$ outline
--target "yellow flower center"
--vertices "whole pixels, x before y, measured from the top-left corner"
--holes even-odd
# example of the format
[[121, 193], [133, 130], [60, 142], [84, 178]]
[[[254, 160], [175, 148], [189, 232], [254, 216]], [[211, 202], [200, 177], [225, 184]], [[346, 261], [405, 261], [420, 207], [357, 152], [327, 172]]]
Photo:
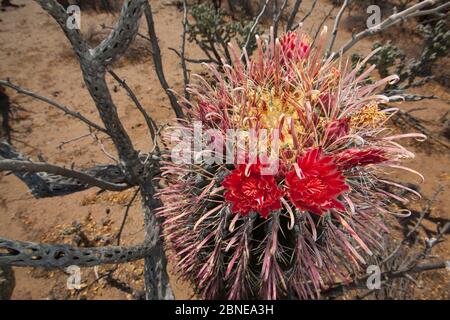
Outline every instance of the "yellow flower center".
[[379, 110], [377, 102], [371, 102], [370, 104], [364, 107], [351, 117], [350, 123], [351, 129], [366, 128], [377, 128], [381, 126], [387, 118], [387, 115]]

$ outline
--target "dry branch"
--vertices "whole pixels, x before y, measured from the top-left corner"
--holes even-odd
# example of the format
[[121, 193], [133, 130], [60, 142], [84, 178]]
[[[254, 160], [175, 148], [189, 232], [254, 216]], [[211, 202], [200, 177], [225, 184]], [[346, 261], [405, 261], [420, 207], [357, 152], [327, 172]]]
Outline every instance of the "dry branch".
[[[214, 63], [219, 64], [218, 62], [212, 59], [193, 59], [185, 57], [186, 58], [184, 58], [186, 62], [197, 64], [210, 63]], [[174, 52], [177, 56], [181, 58], [182, 56], [180, 52], [174, 48], [170, 47], [168, 49]]]
[[161, 53], [156, 33], [154, 23], [151, 7], [149, 2], [144, 1], [144, 9], [150, 40], [151, 38], [153, 60], [158, 78], [170, 101], [172, 107], [178, 119], [184, 118], [184, 114], [181, 107], [178, 103], [177, 99], [175, 95], [167, 82], [164, 74], [162, 61], [161, 57]]
[[314, 36], [312, 45], [313, 47], [318, 36], [320, 31], [322, 31], [322, 28], [325, 23], [327, 20], [331, 15], [334, 10], [334, 7], [331, 7], [331, 8], [327, 14], [324, 17], [318, 27]]
[[450, 6], [450, 2], [435, 8], [424, 10], [420, 10], [423, 8], [434, 5], [440, 1], [434, 0], [426, 0], [418, 3], [398, 13], [393, 14], [378, 24], [374, 26], [352, 35], [352, 39], [348, 41], [334, 54], [334, 58], [337, 58], [344, 54], [358, 42], [362, 39], [380, 32], [408, 18], [421, 16], [439, 12], [444, 10]]
[[277, 1], [274, 1], [274, 11], [273, 22], [274, 32], [274, 36], [276, 39], [278, 32], [278, 26], [279, 22], [282, 17], [283, 13], [286, 8], [288, 0], [284, 0], [280, 8], [278, 10], [277, 5]]
[[[117, 109], [110, 94], [105, 78], [108, 67], [124, 53], [138, 33], [140, 18], [144, 10], [146, 17], [153, 49], [153, 58], [160, 80], [169, 96], [176, 111], [182, 110], [177, 108], [178, 104], [165, 79], [162, 69], [161, 57], [153, 22], [150, 5], [146, 0], [124, 1], [120, 16], [109, 36], [94, 49], [90, 49], [80, 34], [79, 30], [70, 30], [65, 26], [68, 16], [63, 8], [54, 0], [35, 0], [55, 19], [66, 34], [79, 58], [81, 68], [86, 85], [94, 101], [105, 127], [113, 142], [125, 171], [127, 179], [130, 184], [140, 186], [143, 200], [142, 204], [144, 216], [147, 245], [150, 249], [152, 257], [146, 256], [144, 274], [147, 298], [158, 299], [168, 299], [173, 298], [166, 269], [167, 265], [160, 228], [160, 221], [156, 220], [153, 211], [160, 203], [153, 198], [154, 188], [151, 181], [154, 173], [151, 167], [155, 161], [142, 162], [118, 116]], [[178, 112], [177, 117], [182, 115]]]
[[[14, 174], [27, 185], [34, 197], [39, 198], [67, 195], [90, 188], [92, 185], [84, 183], [79, 180], [58, 175], [41, 172], [31, 173], [33, 172], [14, 171]], [[81, 170], [82, 173], [100, 180], [105, 181], [114, 185], [125, 185], [126, 179], [123, 171], [120, 167], [113, 165], [98, 165], [91, 168]], [[7, 142], [0, 142], [0, 159], [16, 160], [22, 162], [32, 163], [31, 159], [17, 151]]]
[[301, 21], [297, 26], [300, 24], [305, 22], [307, 18], [311, 15], [314, 10], [317, 3], [317, 0], [314, 0], [312, 4], [310, 9], [301, 20]]
[[343, 14], [347, 6], [348, 6], [349, 0], [345, 0], [342, 5], [335, 19], [334, 26], [332, 32], [332, 34], [327, 50], [326, 49], [327, 55], [331, 52], [331, 51], [333, 47], [338, 31], [339, 24]]
[[83, 122], [89, 126], [95, 129], [104, 133], [108, 133], [105, 129], [94, 123], [83, 116], [78, 112], [73, 111], [67, 107], [63, 105], [59, 104], [52, 100], [37, 94], [31, 91], [18, 86], [12, 83], [8, 80], [0, 80], [0, 85], [13, 89], [19, 93], [24, 94], [47, 103], [53, 106], [62, 111], [66, 114], [71, 116]]
[[62, 6], [55, 0], [35, 0], [46, 12], [50, 14], [59, 25], [65, 34], [67, 38], [70, 42], [77, 56], [80, 58], [88, 54], [89, 54], [89, 46], [83, 38], [79, 29], [73, 28], [69, 28], [67, 22], [69, 17], [66, 12], [63, 6]]
[[242, 50], [243, 52], [247, 50], [249, 44], [252, 36], [256, 28], [265, 12], [268, 4], [270, 0], [266, 0], [260, 12], [256, 18], [254, 22], [251, 27], [245, 42], [243, 47]]
[[286, 31], [291, 31], [294, 23], [295, 18], [299, 10], [302, 0], [296, 0], [290, 15], [289, 16], [288, 21], [287, 19]]
[[125, 80], [121, 79], [113, 70], [108, 70], [109, 74], [123, 87], [136, 106], [143, 116], [146, 122], [152, 141], [156, 142], [156, 134], [157, 126], [155, 122], [146, 111], [142, 106], [139, 100], [136, 96], [132, 90], [128, 85]]
[[183, 27], [183, 31], [181, 36], [180, 63], [183, 71], [184, 89], [184, 96], [188, 101], [189, 99], [189, 93], [187, 89], [189, 84], [189, 73], [187, 69], [186, 62], [185, 52], [186, 46], [186, 35], [188, 28], [188, 18], [187, 20], [188, 10], [187, 1], [185, 0], [183, 2], [183, 19], [182, 23]]
[[[398, 278], [406, 277], [409, 274], [420, 273], [426, 271], [448, 268], [450, 264], [450, 260], [445, 261], [441, 261], [433, 263], [428, 262], [419, 264], [413, 268], [406, 268], [399, 270], [395, 271], [383, 272], [380, 276], [382, 280], [386, 281]], [[367, 276], [351, 282], [352, 283], [338, 285], [322, 292], [322, 296], [329, 298], [341, 296], [346, 294], [350, 291], [360, 289], [367, 289], [367, 285], [366, 282], [369, 276]]]
[[[430, 255], [433, 248], [450, 230], [450, 222], [447, 222], [437, 233], [435, 236], [430, 239], [426, 239], [426, 245], [422, 251], [415, 255], [407, 256], [401, 264], [399, 268], [390, 268], [380, 274], [380, 280], [384, 283], [400, 278], [414, 279], [409, 275], [426, 271], [441, 269], [450, 267], [450, 260], [443, 260], [436, 262], [424, 261], [430, 258]], [[367, 289], [367, 279], [371, 276], [369, 275], [360, 278], [356, 277], [349, 283], [338, 284], [322, 292], [322, 296], [330, 298], [344, 295], [350, 291], [361, 289]], [[433, 201], [440, 191], [440, 188], [428, 202], [427, 207], [422, 213], [419, 220], [407, 234], [405, 240], [412, 235], [422, 224], [423, 217], [427, 214]], [[396, 256], [399, 251], [400, 247], [404, 245], [406, 241], [402, 241], [399, 245], [380, 262], [380, 267], [388, 265]]]
[[128, 184], [116, 184], [101, 180], [82, 172], [69, 169], [45, 163], [39, 162], [22, 161], [18, 160], [2, 159], [0, 162], [0, 171], [6, 171], [21, 172], [34, 173], [43, 172], [61, 176], [68, 178], [76, 179], [79, 183], [101, 188], [102, 189], [113, 191], [122, 191], [130, 187]]
[[124, 247], [120, 246], [100, 247], [85, 248], [75, 247], [65, 244], [43, 244], [6, 239], [0, 237], [0, 265], [5, 265], [27, 267], [61, 268], [73, 265], [81, 267], [120, 263], [133, 261], [141, 259], [149, 255], [152, 249], [148, 244], [144, 243], [136, 246]]

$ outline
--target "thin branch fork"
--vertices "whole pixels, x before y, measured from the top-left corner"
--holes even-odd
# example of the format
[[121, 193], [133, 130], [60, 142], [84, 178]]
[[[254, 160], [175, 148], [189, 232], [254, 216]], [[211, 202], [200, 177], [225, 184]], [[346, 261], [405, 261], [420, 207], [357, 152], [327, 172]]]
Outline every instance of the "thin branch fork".
[[300, 25], [300, 24], [305, 22], [306, 20], [312, 13], [313, 12], [318, 0], [314, 0], [314, 2], [312, 4], [310, 9], [301, 20], [299, 24], [296, 26]]
[[117, 242], [117, 246], [121, 245], [120, 244], [122, 234], [127, 220], [130, 209], [134, 202], [140, 191], [140, 188], [137, 188], [132, 197], [126, 206], [124, 214], [119, 230], [116, 235]]
[[44, 244], [12, 240], [0, 237], [0, 265], [5, 265], [25, 267], [62, 268], [74, 265], [81, 267], [87, 267], [99, 265], [122, 263], [142, 259], [148, 256], [152, 249], [145, 242], [139, 245], [127, 247], [119, 246], [93, 247], [89, 248], [77, 247], [65, 244]]
[[329, 43], [328, 47], [326, 51], [326, 57], [330, 53], [333, 47], [335, 40], [337, 36], [338, 30], [339, 25], [344, 12], [349, 3], [349, 0], [345, 0], [342, 5], [335, 19], [334, 25], [332, 33], [332, 36]]
[[79, 29], [74, 28], [70, 28], [67, 24], [68, 16], [64, 7], [60, 5], [57, 1], [53, 0], [34, 0], [48, 13], [49, 13], [60, 26], [67, 38], [70, 42], [77, 56], [80, 58], [84, 57], [89, 54], [89, 46], [83, 38]]
[[243, 53], [242, 52], [241, 58], [242, 58], [245, 51], [246, 51], [249, 44], [252, 36], [263, 15], [266, 10], [268, 4], [270, 0], [266, 0], [260, 12], [252, 25], [247, 37], [244, 45], [242, 49]]
[[346, 52], [362, 39], [374, 34], [378, 33], [408, 18], [421, 16], [439, 12], [449, 7], [450, 5], [449, 3], [442, 5], [432, 9], [422, 10], [421, 9], [438, 3], [438, 0], [426, 0], [418, 3], [398, 13], [392, 15], [378, 24], [351, 36], [353, 37], [348, 41], [335, 53], [333, 55], [334, 58], [338, 58]]
[[6, 159], [0, 159], [0, 171], [4, 171], [23, 172], [33, 173], [44, 172], [62, 176], [75, 179], [82, 183], [101, 188], [106, 190], [115, 191], [122, 191], [131, 187], [127, 184], [117, 184], [105, 181], [94, 177], [79, 171], [77, 171], [49, 164], [40, 162], [36, 162], [16, 160]]
[[[139, 37], [150, 42], [151, 42], [151, 40], [148, 36], [144, 35], [143, 34], [138, 32], [137, 35]], [[107, 24], [102, 23], [101, 25], [100, 23], [100, 27], [103, 29], [112, 30], [114, 30], [114, 28], [110, 26], [105, 25]]]
[[327, 20], [331, 15], [335, 8], [332, 6], [328, 13], [325, 15], [318, 27], [314, 36], [312, 45], [310, 46], [313, 47], [319, 34], [319, 32], [321, 32], [323, 26]]
[[309, 17], [312, 13], [313, 12], [318, 0], [314, 0], [312, 4], [310, 9], [300, 21], [292, 27], [291, 26], [291, 30], [294, 30], [300, 27]]
[[[76, 179], [44, 172], [39, 172], [35, 173], [24, 171], [14, 171], [15, 176], [25, 183], [33, 196], [37, 198], [60, 196], [71, 194], [93, 187]], [[97, 179], [115, 184], [127, 183], [127, 179], [121, 167], [116, 165], [97, 165], [93, 167], [81, 170], [81, 172]], [[5, 141], [0, 141], [0, 160], [5, 159], [29, 162], [33, 162], [28, 156], [24, 155]]]
[[149, 37], [151, 39], [153, 60], [158, 78], [170, 101], [172, 107], [178, 119], [184, 118], [184, 114], [181, 107], [178, 103], [177, 99], [175, 95], [167, 82], [164, 74], [162, 61], [161, 57], [161, 53], [156, 33], [154, 23], [153, 16], [150, 4], [148, 1], [144, 1], [144, 13], [146, 18]]
[[430, 9], [426, 10], [422, 10], [409, 15], [409, 17], [421, 16], [425, 15], [438, 14], [442, 11], [446, 10], [446, 9], [450, 8], [450, 2], [447, 2], [435, 8]]
[[286, 32], [292, 30], [292, 27], [294, 23], [295, 18], [299, 10], [302, 0], [296, 0], [296, 1], [289, 17], [287, 23], [286, 28]]
[[[429, 258], [431, 251], [436, 244], [447, 234], [450, 229], [450, 222], [447, 222], [439, 231], [436, 236], [431, 239], [427, 240], [427, 245], [424, 249], [424, 251], [415, 256], [413, 262], [401, 267], [397, 270], [391, 270], [380, 273], [380, 279], [387, 281], [398, 278], [410, 278], [410, 274], [419, 273], [426, 271], [441, 269], [446, 268], [450, 268], [450, 260], [444, 260], [436, 262], [429, 262], [427, 261], [423, 262], [423, 260]], [[366, 283], [370, 275], [360, 278], [358, 278], [349, 283], [339, 284], [322, 292], [322, 296], [327, 297], [335, 297], [340, 296], [351, 290], [363, 289], [367, 289]], [[433, 195], [433, 199], [428, 203], [427, 208], [421, 216], [418, 222], [408, 234], [405, 239], [409, 238], [412, 233], [421, 225], [423, 218], [429, 210], [431, 203], [440, 191], [438, 188], [438, 192]], [[398, 245], [390, 255], [381, 262], [381, 264], [385, 264], [389, 260], [398, 252], [399, 247]], [[400, 246], [404, 244], [404, 241], [401, 241]]]
[[[392, 279], [400, 278], [405, 277], [410, 274], [419, 273], [426, 271], [448, 268], [450, 265], [450, 260], [449, 260], [432, 263], [427, 262], [419, 264], [413, 268], [406, 268], [396, 271], [390, 271], [381, 273], [380, 278], [386, 281]], [[326, 290], [320, 294], [324, 297], [328, 297], [328, 298], [341, 296], [345, 294], [349, 291], [361, 289], [367, 289], [367, 285], [366, 282], [369, 277], [369, 275], [354, 281], [349, 284], [341, 284]]]
[[[421, 124], [419, 119], [410, 114], [410, 113], [403, 110], [398, 110], [396, 114], [396, 117], [404, 121], [406, 124], [411, 126], [418, 130], [422, 133], [426, 135], [430, 140], [432, 140], [447, 149], [450, 149], [450, 144], [447, 142], [441, 139], [437, 136], [431, 132]], [[398, 120], [397, 122], [395, 117], [394, 119], [394, 123], [398, 124]]]
[[156, 142], [155, 141], [156, 139], [156, 134], [157, 126], [155, 122], [142, 106], [139, 100], [136, 96], [132, 90], [128, 85], [125, 80], [121, 79], [113, 70], [109, 69], [108, 72], [125, 90], [136, 106], [143, 116], [146, 122], [152, 141]]
[[288, 0], [284, 0], [278, 11], [277, 8], [277, 1], [275, 0], [274, 3], [274, 9], [273, 22], [274, 32], [274, 36], [276, 39], [278, 32], [278, 25], [283, 13], [286, 8]]
[[[450, 260], [443, 260], [435, 262], [418, 262], [429, 257], [429, 255], [432, 249], [440, 240], [443, 237], [447, 234], [450, 229], [450, 223], [446, 223], [434, 238], [433, 238], [426, 243], [428, 243], [423, 252], [418, 255], [414, 258], [413, 263], [409, 263], [405, 266], [400, 267], [398, 270], [393, 270], [382, 272], [379, 278], [386, 282], [398, 278], [406, 278], [410, 280], [413, 279], [410, 275], [412, 274], [441, 269], [450, 269]], [[350, 283], [344, 284], [339, 284], [322, 292], [322, 296], [327, 297], [336, 297], [344, 295], [349, 291], [361, 289], [367, 289], [367, 285], [366, 282], [370, 275], [358, 279], [356, 279]], [[388, 256], [382, 263], [383, 264], [392, 257]], [[412, 230], [416, 229], [420, 223], [418, 223]], [[394, 251], [398, 251], [397, 247]]]
[[85, 83], [93, 99], [106, 130], [112, 139], [120, 159], [130, 176], [130, 180], [139, 181], [139, 173], [142, 168], [138, 158], [138, 154], [119, 118], [116, 107], [110, 94], [105, 78], [106, 68], [127, 50], [138, 31], [140, 17], [142, 14], [142, 8], [143, 0], [129, 1], [125, 1], [118, 21], [110, 35], [95, 48], [91, 50], [86, 42], [82, 37], [80, 31], [76, 29], [72, 30], [65, 24], [69, 17], [64, 8], [56, 0], [34, 0], [57, 21], [71, 43], [79, 59], [82, 72]]
[[180, 50], [181, 50], [180, 61], [182, 68], [183, 72], [184, 88], [184, 97], [189, 100], [189, 93], [187, 89], [189, 84], [189, 73], [187, 69], [186, 62], [185, 52], [186, 46], [186, 37], [188, 26], [188, 17], [187, 19], [188, 12], [188, 8], [187, 1], [185, 0], [183, 2], [183, 21], [182, 23], [183, 27], [183, 31], [181, 37], [181, 46]]
[[98, 125], [89, 120], [83, 116], [78, 112], [73, 111], [63, 105], [59, 104], [52, 100], [35, 93], [31, 91], [14, 84], [8, 79], [6, 80], [0, 80], [0, 85], [13, 89], [20, 94], [24, 94], [39, 100], [45, 102], [50, 105], [53, 106], [62, 111], [66, 114], [71, 116], [83, 122], [89, 126], [95, 129], [104, 133], [108, 134], [106, 130]]
[[[191, 63], [197, 64], [210, 63], [214, 63], [219, 64], [216, 60], [210, 59], [193, 59], [185, 57], [185, 61]], [[170, 47], [168, 47], [168, 50], [170, 50], [174, 52], [177, 56], [181, 58], [182, 55], [181, 54], [177, 49]]]

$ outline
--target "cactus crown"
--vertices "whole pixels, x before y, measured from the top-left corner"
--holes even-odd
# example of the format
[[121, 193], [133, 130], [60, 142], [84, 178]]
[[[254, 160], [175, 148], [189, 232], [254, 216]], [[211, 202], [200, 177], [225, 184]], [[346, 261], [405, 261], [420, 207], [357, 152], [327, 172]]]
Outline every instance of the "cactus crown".
[[[264, 41], [257, 37], [257, 49], [252, 58], [231, 48], [233, 66], [225, 65], [221, 73], [212, 65], [207, 65], [214, 79], [213, 84], [200, 77], [199, 83], [190, 88], [193, 99], [184, 102], [190, 115], [189, 120], [172, 128], [171, 133], [181, 129], [183, 134], [178, 137], [179, 143], [195, 130], [195, 123], [201, 120], [202, 130], [215, 133], [207, 135], [201, 154], [214, 154], [214, 161], [194, 153], [194, 163], [178, 162], [173, 152], [163, 169], [169, 184], [159, 193], [166, 206], [157, 214], [164, 219], [164, 235], [180, 276], [193, 282], [198, 293], [204, 298], [244, 299], [249, 298], [275, 299], [280, 298], [319, 298], [321, 291], [337, 281], [345, 281], [365, 264], [367, 257], [381, 249], [380, 238], [385, 225], [389, 202], [400, 197], [384, 190], [382, 184], [393, 184], [398, 188], [415, 191], [381, 178], [385, 169], [394, 168], [412, 170], [399, 165], [400, 160], [415, 156], [394, 140], [404, 137], [424, 138], [414, 134], [390, 136], [385, 124], [395, 109], [380, 109], [380, 103], [388, 101], [387, 97], [375, 93], [378, 88], [398, 78], [393, 75], [371, 83], [366, 80], [371, 69], [359, 72], [371, 55], [351, 69], [350, 64], [324, 57], [323, 49], [327, 34], [325, 28], [313, 49], [311, 39], [299, 31], [284, 34], [281, 38]], [[228, 135], [230, 130], [244, 130], [249, 138], [267, 130], [267, 135], [254, 145], [237, 142]], [[242, 151], [240, 156], [232, 156], [232, 163], [225, 161], [227, 151], [216, 147], [220, 144]]]

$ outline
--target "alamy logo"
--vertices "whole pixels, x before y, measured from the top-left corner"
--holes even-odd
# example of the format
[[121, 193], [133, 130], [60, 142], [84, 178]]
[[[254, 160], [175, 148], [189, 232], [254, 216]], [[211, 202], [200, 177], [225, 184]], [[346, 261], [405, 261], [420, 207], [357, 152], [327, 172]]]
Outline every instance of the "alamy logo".
[[261, 171], [261, 175], [275, 175], [278, 171], [279, 147], [280, 134], [279, 129], [266, 130], [261, 128], [257, 133], [255, 129], [242, 130], [234, 129], [229, 129], [224, 132], [214, 129], [209, 129], [203, 132], [201, 121], [194, 121], [192, 130], [188, 129], [181, 129], [172, 131], [171, 141], [174, 145], [171, 151], [171, 158], [174, 163], [179, 164], [197, 164], [204, 163], [209, 165], [214, 164], [254, 164], [259, 163], [263, 164]]
[[369, 7], [368, 5], [366, 12], [369, 14], [371, 14], [368, 18], [366, 22], [367, 28], [371, 28], [381, 23], [381, 10], [379, 6], [377, 5], [370, 5]]
[[78, 31], [81, 27], [81, 11], [79, 6], [75, 5], [72, 5], [68, 7], [66, 11], [69, 16], [66, 22], [66, 25], [68, 29], [73, 30], [77, 29]]
[[379, 290], [381, 287], [381, 271], [379, 267], [375, 265], [371, 265], [367, 268], [366, 272], [369, 276], [366, 281], [366, 285], [369, 290]]
[[69, 273], [69, 276], [66, 283], [69, 290], [80, 289], [81, 289], [81, 271], [80, 267], [75, 265], [72, 265], [66, 268], [66, 272]]

